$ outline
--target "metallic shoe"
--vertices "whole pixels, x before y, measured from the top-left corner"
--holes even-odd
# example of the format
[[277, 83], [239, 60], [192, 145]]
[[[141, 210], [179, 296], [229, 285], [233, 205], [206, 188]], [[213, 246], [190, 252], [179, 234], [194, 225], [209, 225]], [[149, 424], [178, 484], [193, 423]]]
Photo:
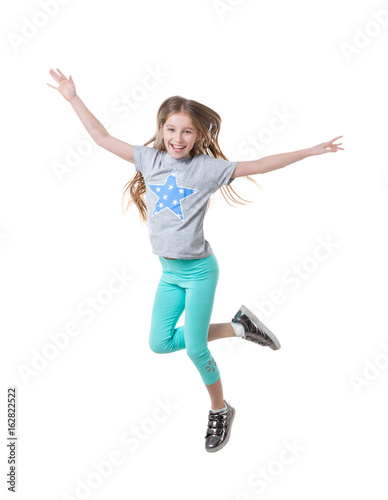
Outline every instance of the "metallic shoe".
[[236, 412], [234, 408], [225, 401], [227, 408], [227, 412], [223, 413], [213, 413], [209, 411], [208, 429], [205, 436], [206, 440], [205, 445], [206, 451], [211, 452], [216, 452], [223, 448], [229, 441], [231, 433], [231, 428]]
[[281, 347], [280, 343], [276, 337], [247, 307], [246, 308], [243, 304], [232, 320], [232, 322], [241, 324], [244, 328], [245, 334], [242, 338], [264, 346], [269, 346], [272, 350], [277, 350]]

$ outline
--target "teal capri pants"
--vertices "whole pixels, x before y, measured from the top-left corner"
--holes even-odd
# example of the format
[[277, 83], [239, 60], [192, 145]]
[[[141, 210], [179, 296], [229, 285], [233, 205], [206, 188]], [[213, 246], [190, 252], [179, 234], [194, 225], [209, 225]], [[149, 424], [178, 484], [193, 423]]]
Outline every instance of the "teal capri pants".
[[[218, 262], [213, 252], [210, 256], [200, 259], [169, 259], [159, 256], [162, 267], [162, 275], [155, 294], [149, 339], [149, 346], [155, 353], [169, 353], [184, 349], [199, 372], [205, 385], [216, 383], [220, 376], [219, 369], [208, 348], [208, 332], [219, 274]], [[177, 322], [185, 309], [184, 326], [176, 327]]]

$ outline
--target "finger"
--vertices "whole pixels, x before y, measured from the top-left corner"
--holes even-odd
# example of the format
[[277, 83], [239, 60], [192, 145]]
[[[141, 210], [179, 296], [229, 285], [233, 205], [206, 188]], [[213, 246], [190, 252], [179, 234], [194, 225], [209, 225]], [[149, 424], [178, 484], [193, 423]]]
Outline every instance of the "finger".
[[47, 85], [53, 88], [58, 90], [58, 88], [53, 86], [54, 85], [51, 85], [47, 83]]
[[57, 70], [62, 77], [66, 78], [66, 77], [57, 67]]
[[58, 84], [60, 82], [60, 78], [57, 75], [54, 70], [50, 70], [50, 73], [51, 75]]

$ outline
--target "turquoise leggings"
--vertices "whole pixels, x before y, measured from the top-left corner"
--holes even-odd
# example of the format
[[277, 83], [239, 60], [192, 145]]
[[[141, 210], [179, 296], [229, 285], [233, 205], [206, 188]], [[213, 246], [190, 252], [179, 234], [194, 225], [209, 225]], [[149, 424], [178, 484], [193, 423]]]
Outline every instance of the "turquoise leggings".
[[[205, 385], [210, 385], [216, 382], [220, 376], [218, 367], [207, 346], [209, 326], [219, 274], [218, 261], [213, 253], [207, 257], [200, 259], [176, 259], [172, 260], [159, 256], [162, 267], [162, 275], [155, 294], [151, 323], [149, 342], [150, 348], [157, 353], [169, 353], [186, 348], [187, 354], [196, 367]], [[184, 326], [175, 327], [182, 313], [185, 309]]]

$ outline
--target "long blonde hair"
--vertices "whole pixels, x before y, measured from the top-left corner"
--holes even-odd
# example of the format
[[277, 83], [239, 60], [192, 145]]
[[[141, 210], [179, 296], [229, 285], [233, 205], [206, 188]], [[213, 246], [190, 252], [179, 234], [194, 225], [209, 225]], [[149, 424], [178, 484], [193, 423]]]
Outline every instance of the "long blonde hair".
[[[212, 109], [194, 100], [189, 100], [180, 96], [173, 96], [166, 99], [161, 105], [157, 113], [157, 127], [154, 136], [143, 145], [146, 146], [152, 142], [154, 142], [153, 148], [157, 149], [162, 152], [166, 150], [162, 134], [159, 126], [163, 127], [168, 117], [172, 114], [182, 112], [186, 113], [191, 119], [195, 128], [202, 133], [201, 139], [195, 143], [189, 154], [193, 157], [198, 154], [205, 154], [217, 158], [228, 160], [221, 150], [218, 141], [218, 137], [221, 125], [221, 117]], [[123, 192], [122, 205], [124, 202], [125, 196], [129, 194], [129, 199], [125, 208], [124, 214], [133, 202], [138, 208], [141, 222], [148, 224], [147, 209], [145, 200], [146, 186], [141, 172], [136, 171], [133, 177], [123, 188]], [[231, 185], [222, 185], [220, 188], [222, 195], [230, 206], [225, 194], [233, 201], [241, 206], [245, 204], [235, 199], [232, 192], [240, 199], [248, 203], [253, 203], [242, 198], [234, 191]], [[262, 188], [255, 180], [248, 176], [243, 177], [254, 183], [261, 189]], [[205, 211], [209, 210], [210, 197]]]

